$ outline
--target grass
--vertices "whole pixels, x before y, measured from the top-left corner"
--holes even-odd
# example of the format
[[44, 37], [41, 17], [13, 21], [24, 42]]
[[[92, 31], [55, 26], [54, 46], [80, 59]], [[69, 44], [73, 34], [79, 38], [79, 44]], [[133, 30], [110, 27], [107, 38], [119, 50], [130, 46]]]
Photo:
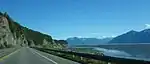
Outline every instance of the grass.
[[83, 53], [94, 54], [98, 55], [102, 55], [102, 52], [99, 51], [92, 48], [72, 48], [73, 51]]

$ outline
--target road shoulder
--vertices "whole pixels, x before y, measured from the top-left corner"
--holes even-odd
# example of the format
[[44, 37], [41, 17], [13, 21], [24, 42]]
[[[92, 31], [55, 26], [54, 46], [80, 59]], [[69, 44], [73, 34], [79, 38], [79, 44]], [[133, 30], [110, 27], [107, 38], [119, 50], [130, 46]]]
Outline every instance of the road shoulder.
[[66, 59], [56, 56], [43, 52], [33, 49], [30, 49], [34, 51], [35, 51], [48, 58], [58, 63], [59, 64], [81, 64], [67, 59]]

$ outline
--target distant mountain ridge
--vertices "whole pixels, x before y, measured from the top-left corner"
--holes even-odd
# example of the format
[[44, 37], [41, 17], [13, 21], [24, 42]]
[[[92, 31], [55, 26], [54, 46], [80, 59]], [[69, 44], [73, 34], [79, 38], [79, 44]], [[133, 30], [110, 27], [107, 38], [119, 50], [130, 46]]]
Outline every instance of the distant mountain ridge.
[[146, 29], [141, 31], [140, 32], [132, 30], [124, 34], [118, 36], [114, 38], [110, 41], [108, 42], [111, 43], [150, 43], [150, 29]]
[[113, 38], [104, 38], [100, 39], [96, 38], [84, 38], [72, 37], [73, 38], [69, 38], [65, 41], [67, 41], [69, 45], [96, 45], [106, 43], [107, 43]]

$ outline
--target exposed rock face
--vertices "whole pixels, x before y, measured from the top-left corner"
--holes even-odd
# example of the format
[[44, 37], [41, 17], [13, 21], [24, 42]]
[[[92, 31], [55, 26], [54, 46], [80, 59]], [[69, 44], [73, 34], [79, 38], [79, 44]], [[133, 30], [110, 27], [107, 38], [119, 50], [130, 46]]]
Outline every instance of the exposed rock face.
[[57, 41], [57, 43], [55, 42], [54, 41], [50, 35], [48, 35], [41, 33], [37, 31], [35, 31], [26, 27], [22, 26], [18, 23], [13, 20], [7, 13], [1, 13], [0, 11], [0, 47], [2, 48], [16, 46], [35, 46], [40, 47], [55, 48], [62, 48], [65, 44], [66, 46], [67, 42], [61, 41]]
[[0, 43], [1, 47], [7, 47], [7, 45], [16, 45], [16, 41], [15, 43], [14, 38], [9, 28], [9, 24], [8, 21], [4, 16], [0, 15]]
[[24, 35], [24, 34], [18, 36], [18, 39], [16, 33], [12, 33], [10, 29], [9, 20], [4, 16], [6, 15], [1, 13], [0, 16], [0, 47], [2, 48], [16, 46], [27, 46], [28, 44], [28, 43]]
[[43, 41], [43, 45], [47, 45], [49, 43], [45, 38]]

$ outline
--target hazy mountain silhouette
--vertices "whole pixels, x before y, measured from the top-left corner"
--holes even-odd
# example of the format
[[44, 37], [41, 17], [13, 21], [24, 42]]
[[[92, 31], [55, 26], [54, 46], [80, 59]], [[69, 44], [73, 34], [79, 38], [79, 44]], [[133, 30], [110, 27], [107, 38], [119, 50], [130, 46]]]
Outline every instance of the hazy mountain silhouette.
[[112, 38], [105, 38], [101, 39], [95, 38], [84, 38], [72, 37], [73, 38], [68, 38], [67, 41], [69, 45], [88, 45], [93, 44], [91, 45], [98, 44], [108, 43]]
[[145, 29], [145, 30], [138, 32], [133, 30], [126, 33], [118, 36], [114, 38], [110, 41], [108, 42], [111, 43], [150, 43], [150, 29]]

